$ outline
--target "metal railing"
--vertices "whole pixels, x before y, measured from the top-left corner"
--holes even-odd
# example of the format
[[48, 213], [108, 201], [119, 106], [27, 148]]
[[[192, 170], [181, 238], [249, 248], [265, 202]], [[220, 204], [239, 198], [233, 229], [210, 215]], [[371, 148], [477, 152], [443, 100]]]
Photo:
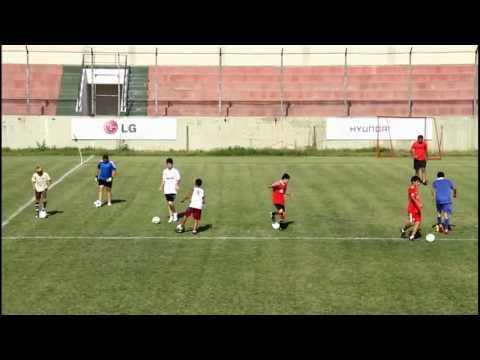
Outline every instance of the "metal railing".
[[[152, 51], [120, 51], [114, 50], [110, 51], [102, 50], [95, 50], [96, 55], [153, 55], [157, 54], [174, 55], [217, 55], [220, 53], [216, 50], [200, 51], [158, 51], [158, 47], [152, 46]], [[279, 56], [281, 52], [280, 47], [278, 50], [260, 51], [247, 50], [243, 51], [234, 50], [228, 51], [222, 51], [222, 55], [250, 55], [254, 56], [261, 55], [266, 55]], [[282, 52], [285, 56], [290, 55], [344, 55], [344, 50], [332, 51], [328, 50], [324, 51], [287, 51]], [[410, 51], [351, 51], [347, 52], [351, 55], [365, 55], [369, 56], [374, 55], [409, 55]], [[475, 54], [475, 50], [418, 50], [414, 53], [421, 54], [433, 55], [440, 54]], [[30, 53], [70, 54], [83, 54], [85, 51], [75, 50], [52, 50], [30, 49]], [[4, 49], [3, 47], [2, 52], [7, 53], [24, 53], [26, 50], [14, 49]]]

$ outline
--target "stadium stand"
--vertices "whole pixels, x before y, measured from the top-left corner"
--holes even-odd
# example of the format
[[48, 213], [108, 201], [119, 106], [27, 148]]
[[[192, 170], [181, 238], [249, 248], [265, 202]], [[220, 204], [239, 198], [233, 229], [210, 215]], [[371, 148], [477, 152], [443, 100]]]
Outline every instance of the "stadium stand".
[[[372, 116], [380, 115], [391, 116], [409, 116], [473, 115], [474, 65], [416, 65], [412, 67], [411, 78], [412, 111], [409, 115], [409, 70], [407, 65], [389, 65], [371, 66], [349, 66], [345, 76], [343, 66], [286, 66], [281, 77], [279, 67], [269, 66], [224, 66], [221, 75], [221, 89], [222, 107], [219, 113], [218, 101], [220, 92], [218, 66], [129, 66], [127, 115], [226, 116]], [[30, 115], [75, 115], [75, 103], [78, 96], [81, 73], [81, 66], [31, 64]], [[2, 102], [4, 114], [24, 115], [28, 113], [26, 88], [26, 64], [2, 64]], [[282, 78], [283, 82], [283, 114], [279, 105], [282, 97]], [[157, 94], [157, 107], [154, 103]]]

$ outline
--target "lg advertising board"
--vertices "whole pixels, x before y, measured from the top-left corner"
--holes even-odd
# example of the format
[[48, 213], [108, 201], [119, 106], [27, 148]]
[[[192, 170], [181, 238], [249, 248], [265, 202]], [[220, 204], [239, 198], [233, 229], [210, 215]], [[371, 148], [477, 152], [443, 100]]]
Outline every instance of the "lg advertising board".
[[176, 140], [177, 136], [177, 123], [176, 118], [168, 117], [102, 117], [73, 117], [71, 121], [71, 135], [73, 140]]

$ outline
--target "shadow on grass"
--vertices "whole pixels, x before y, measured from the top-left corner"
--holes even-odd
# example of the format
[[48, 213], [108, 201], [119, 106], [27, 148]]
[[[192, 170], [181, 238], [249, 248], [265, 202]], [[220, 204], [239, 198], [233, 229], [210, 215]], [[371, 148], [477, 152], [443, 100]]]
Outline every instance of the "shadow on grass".
[[208, 230], [213, 226], [210, 224], [205, 224], [207, 225], [203, 225], [199, 226], [198, 231], [199, 232], [209, 231]]
[[118, 203], [126, 202], [128, 200], [120, 199], [112, 199], [111, 203], [113, 204], [111, 205]]
[[282, 222], [280, 223], [280, 227], [282, 230], [286, 230], [287, 229], [289, 225], [294, 223], [294, 221], [285, 221], [287, 222]]
[[53, 216], [57, 214], [61, 214], [65, 212], [64, 211], [54, 210], [50, 211], [47, 211], [48, 216]]

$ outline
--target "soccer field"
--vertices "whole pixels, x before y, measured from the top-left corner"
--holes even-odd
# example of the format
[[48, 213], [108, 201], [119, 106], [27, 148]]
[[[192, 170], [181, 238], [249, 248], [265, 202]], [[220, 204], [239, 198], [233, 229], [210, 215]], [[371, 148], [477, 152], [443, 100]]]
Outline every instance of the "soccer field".
[[[32, 204], [2, 227], [2, 313], [7, 314], [476, 314], [478, 310], [478, 196], [477, 157], [450, 157], [428, 163], [428, 178], [433, 180], [437, 171], [442, 169], [456, 184], [460, 194], [454, 203], [453, 230], [448, 236], [437, 234], [437, 241], [429, 244], [423, 239], [412, 242], [400, 238], [399, 229], [406, 218], [407, 190], [413, 171], [410, 158], [380, 159], [365, 157], [295, 157], [291, 156], [213, 157], [202, 156], [174, 157], [175, 165], [181, 172], [183, 182], [176, 203], [181, 212], [188, 204], [177, 201], [192, 187], [195, 177], [203, 178], [207, 204], [202, 215], [202, 230], [197, 236], [191, 235], [191, 219], [187, 224], [187, 233], [175, 234], [175, 224], [167, 224], [168, 212], [159, 185], [165, 158], [149, 156], [111, 156], [119, 168], [113, 187], [114, 206], [97, 209], [93, 205], [96, 195], [95, 176], [97, 157], [75, 171], [49, 191], [48, 210], [53, 213], [45, 220], [35, 220]], [[55, 181], [78, 163], [78, 156], [2, 156], [2, 223], [32, 198], [30, 178], [38, 162]], [[285, 230], [275, 231], [270, 227], [271, 191], [266, 187], [278, 179], [284, 171], [290, 174], [289, 192], [294, 195], [285, 202], [290, 224]], [[424, 204], [422, 234], [430, 233], [435, 211], [429, 185], [419, 189]], [[161, 225], [151, 224], [153, 215], [161, 216]]]

